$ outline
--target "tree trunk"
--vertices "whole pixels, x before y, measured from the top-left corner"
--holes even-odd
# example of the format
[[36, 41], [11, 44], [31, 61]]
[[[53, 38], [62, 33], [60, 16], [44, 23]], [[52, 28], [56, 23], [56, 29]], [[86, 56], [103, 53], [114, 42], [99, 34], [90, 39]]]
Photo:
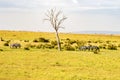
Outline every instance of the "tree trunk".
[[58, 50], [61, 51], [61, 47], [60, 40], [57, 30], [56, 32], [56, 38], [58, 46]]

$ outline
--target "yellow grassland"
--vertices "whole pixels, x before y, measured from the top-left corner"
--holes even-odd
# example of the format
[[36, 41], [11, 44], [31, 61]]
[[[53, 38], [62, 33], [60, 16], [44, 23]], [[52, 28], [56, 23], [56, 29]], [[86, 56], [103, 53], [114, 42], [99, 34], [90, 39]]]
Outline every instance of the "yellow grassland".
[[[91, 52], [85, 51], [87, 52], [81, 51], [61, 51], [61, 52], [54, 49], [33, 49], [26, 51], [23, 48], [19, 49], [11, 49], [8, 47], [3, 46], [4, 42], [0, 41], [0, 48], [4, 49], [2, 50], [4, 51], [0, 51], [0, 80], [120, 80], [120, 48], [117, 49], [119, 50], [101, 50], [99, 54], [93, 54], [93, 52]], [[56, 40], [55, 35], [54, 33], [42, 32], [33, 32], [15, 31], [0, 31], [0, 37], [1, 37], [5, 40], [11, 40], [15, 41], [26, 40], [30, 40], [32, 43], [32, 40], [36, 38], [43, 37], [52, 40]], [[120, 44], [120, 37], [119, 35], [115, 35], [87, 34], [78, 34], [64, 33], [60, 33], [60, 38], [63, 39], [69, 38], [73, 40], [85, 40], [83, 41], [93, 40], [112, 41], [117, 43], [115, 44]], [[20, 42], [23, 44], [24, 44], [24, 42]]]

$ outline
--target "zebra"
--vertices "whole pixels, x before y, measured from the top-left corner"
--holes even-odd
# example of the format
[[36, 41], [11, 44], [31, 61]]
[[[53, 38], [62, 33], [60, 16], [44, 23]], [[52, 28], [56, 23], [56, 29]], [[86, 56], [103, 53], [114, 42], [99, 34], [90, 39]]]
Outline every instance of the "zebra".
[[90, 50], [93, 51], [100, 51], [100, 48], [97, 46], [91, 46]]
[[10, 48], [21, 48], [21, 44], [17, 43], [12, 43], [14, 44], [10, 44]]
[[82, 46], [78, 49], [82, 51], [86, 51], [88, 49], [87, 46]]

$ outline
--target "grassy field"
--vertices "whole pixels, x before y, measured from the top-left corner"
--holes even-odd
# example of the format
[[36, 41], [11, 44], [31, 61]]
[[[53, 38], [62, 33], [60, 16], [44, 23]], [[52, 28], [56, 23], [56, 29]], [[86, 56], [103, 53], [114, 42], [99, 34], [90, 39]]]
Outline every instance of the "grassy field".
[[[64, 50], [60, 52], [55, 49], [36, 49], [24, 50], [23, 47], [19, 49], [11, 49], [7, 46], [3, 46], [3, 45], [5, 42], [4, 41], [0, 41], [0, 49], [3, 49], [3, 51], [0, 51], [0, 80], [120, 80], [120, 50], [119, 46], [117, 50], [100, 49], [102, 50], [98, 53], [100, 54], [94, 54], [93, 52], [85, 51], [66, 51]], [[0, 37], [7, 41], [7, 40], [11, 40], [13, 41], [20, 42], [20, 39], [22, 44], [22, 45], [26, 43], [21, 40], [27, 40], [31, 41], [28, 43], [32, 42], [32, 40], [39, 37], [43, 37], [52, 40], [56, 40], [55, 35], [54, 33], [32, 32], [24, 32], [6, 31], [0, 31]], [[110, 42], [116, 44], [120, 44], [120, 36], [118, 35], [110, 35], [84, 34], [71, 34], [67, 33], [65, 34], [61, 33], [60, 36], [61, 39], [64, 39], [69, 38], [73, 40], [79, 39], [78, 40], [88, 41], [90, 40], [95, 41], [100, 40], [105, 42], [106, 41], [112, 41]]]

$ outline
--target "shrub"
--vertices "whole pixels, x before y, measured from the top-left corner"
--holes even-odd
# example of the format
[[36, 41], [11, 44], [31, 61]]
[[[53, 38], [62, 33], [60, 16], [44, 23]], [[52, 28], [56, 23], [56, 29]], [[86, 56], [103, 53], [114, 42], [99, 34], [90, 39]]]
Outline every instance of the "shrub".
[[68, 38], [66, 38], [66, 40], [71, 40]]
[[54, 48], [54, 46], [49, 44], [45, 44], [43, 45], [45, 49], [46, 48], [50, 49]]
[[39, 40], [37, 41], [42, 42], [47, 42], [45, 43], [49, 42], [49, 39], [46, 39], [42, 37], [37, 39]]
[[42, 38], [34, 39], [33, 42], [43, 42], [48, 43], [49, 41], [49, 39], [47, 39], [40, 37]]
[[35, 44], [31, 44], [30, 46], [31, 48], [35, 48], [37, 46]]
[[44, 48], [48, 49], [52, 49], [55, 48], [53, 45], [49, 44], [40, 44], [35, 47], [38, 49], [46, 49]]
[[117, 46], [113, 44], [109, 44], [108, 47], [109, 50], [117, 50]]
[[109, 41], [106, 41], [107, 45], [108, 44], [112, 41], [107, 40]]
[[6, 43], [10, 43], [11, 40], [7, 40]]
[[37, 46], [34, 44], [26, 44], [25, 46], [27, 47], [34, 48]]
[[3, 49], [0, 49], [0, 51], [3, 51]]
[[1, 36], [0, 41], [4, 41], [4, 40]]
[[5, 45], [3, 46], [9, 46], [9, 43], [7, 42], [3, 44]]
[[24, 42], [29, 42], [29, 40], [24, 40]]
[[103, 43], [105, 41], [99, 40], [95, 41], [93, 42], [95, 43]]
[[51, 45], [56, 46], [57, 45], [57, 41], [51, 41]]
[[65, 43], [72, 45], [73, 44], [77, 42], [74, 40], [72, 40], [68, 38], [65, 40]]
[[107, 45], [106, 44], [102, 44], [98, 46], [100, 47], [98, 48], [105, 49], [106, 49]]
[[75, 48], [68, 44], [65, 44], [63, 47], [64, 50], [73, 51], [75, 50]]
[[79, 50], [80, 47], [79, 46], [75, 46], [75, 50]]
[[[58, 49], [58, 46], [55, 46], [54, 49]], [[62, 48], [62, 47], [61, 46], [61, 48]]]
[[76, 43], [78, 47], [83, 46], [84, 46], [86, 42], [84, 41], [78, 41], [77, 39]]
[[89, 41], [86, 42], [91, 43], [93, 42], [89, 40]]
[[120, 44], [118, 44], [118, 47], [120, 47]]
[[38, 49], [44, 49], [46, 47], [42, 44], [40, 44], [35, 47]]
[[94, 52], [93, 50], [94, 54], [98, 54], [99, 52], [95, 50]]
[[54, 66], [60, 66], [62, 65], [58, 62], [56, 62]]
[[38, 39], [34, 39], [33, 42], [39, 42]]
[[77, 42], [74, 40], [70, 40], [69, 42], [71, 45]]
[[64, 44], [64, 42], [60, 42], [60, 44]]
[[30, 50], [29, 47], [24, 47], [24, 50]]

